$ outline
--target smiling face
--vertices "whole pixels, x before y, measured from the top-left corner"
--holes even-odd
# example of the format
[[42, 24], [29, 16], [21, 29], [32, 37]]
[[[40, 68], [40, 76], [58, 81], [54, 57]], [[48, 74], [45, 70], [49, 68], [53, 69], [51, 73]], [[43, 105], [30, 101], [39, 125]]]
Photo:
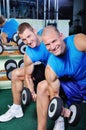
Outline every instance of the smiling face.
[[60, 55], [62, 55], [64, 53], [65, 49], [65, 44], [63, 40], [63, 34], [61, 34], [55, 30], [55, 27], [51, 27], [47, 29], [47, 27], [46, 27], [43, 33], [42, 38], [42, 39], [46, 46], [48, 50], [52, 53], [57, 56]]
[[23, 33], [19, 34], [19, 36], [26, 45], [31, 47], [32, 48], [36, 47], [38, 44], [38, 40], [35, 30], [32, 31], [27, 28], [27, 29], [24, 30]]

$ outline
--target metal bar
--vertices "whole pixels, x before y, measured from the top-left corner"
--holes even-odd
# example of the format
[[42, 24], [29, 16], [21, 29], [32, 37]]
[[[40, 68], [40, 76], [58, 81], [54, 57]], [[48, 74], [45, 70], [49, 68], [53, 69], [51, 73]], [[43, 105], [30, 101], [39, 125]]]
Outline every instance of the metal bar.
[[7, 18], [10, 18], [10, 4], [9, 0], [6, 0], [7, 12]]
[[37, 1], [37, 20], [38, 18], [38, 6], [39, 8], [38, 4], [38, 0]]
[[50, 0], [48, 0], [48, 20], [50, 20]]
[[54, 0], [54, 16], [55, 22], [57, 25], [58, 21], [58, 0]]
[[0, 17], [1, 15], [1, 0], [0, 2]]
[[5, 0], [3, 0], [3, 13], [5, 18], [6, 16], [5, 11], [6, 9], [5, 4]]
[[46, 25], [46, 0], [44, 0], [44, 28]]

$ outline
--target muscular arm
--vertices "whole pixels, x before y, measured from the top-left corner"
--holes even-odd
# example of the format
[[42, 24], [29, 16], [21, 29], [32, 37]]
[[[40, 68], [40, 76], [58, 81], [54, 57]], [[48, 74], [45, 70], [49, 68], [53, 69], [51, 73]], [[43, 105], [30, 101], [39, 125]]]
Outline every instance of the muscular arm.
[[49, 89], [50, 99], [51, 99], [55, 96], [59, 96], [59, 94], [60, 82], [58, 78], [50, 66], [47, 65], [46, 69], [45, 70], [45, 76], [48, 83], [49, 88], [47, 89]]
[[25, 71], [24, 69], [25, 73], [25, 86], [29, 88], [32, 94], [32, 97], [34, 101], [36, 97], [36, 95], [34, 90], [34, 86], [32, 78], [33, 68], [34, 70], [34, 65], [30, 58], [25, 54], [24, 57], [24, 61]]
[[2, 43], [7, 43], [7, 34], [3, 32], [1, 32], [1, 39]]
[[81, 33], [76, 35], [74, 40], [76, 48], [81, 51], [86, 52], [86, 35]]

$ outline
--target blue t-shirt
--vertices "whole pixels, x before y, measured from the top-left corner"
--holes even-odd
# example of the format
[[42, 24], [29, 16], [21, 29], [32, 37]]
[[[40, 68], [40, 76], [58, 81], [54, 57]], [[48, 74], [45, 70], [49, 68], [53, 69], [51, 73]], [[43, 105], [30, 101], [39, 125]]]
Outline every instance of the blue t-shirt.
[[48, 59], [48, 64], [53, 70], [59, 78], [60, 80], [61, 87], [62, 87], [68, 100], [67, 101], [68, 104], [75, 102], [83, 102], [81, 101], [86, 100], [86, 52], [82, 52], [77, 49], [74, 43], [74, 39], [75, 35], [72, 35], [64, 39], [64, 41], [66, 45], [66, 51], [64, 55], [62, 56], [56, 56], [52, 54], [50, 56]]
[[[50, 53], [47, 49], [44, 43], [42, 42], [40, 42], [39, 46], [37, 46], [34, 48], [32, 48], [28, 46], [26, 48], [26, 53], [30, 58], [33, 63], [40, 61], [41, 62], [45, 64], [43, 65], [46, 65], [48, 60], [48, 58], [50, 54]], [[39, 30], [37, 34], [41, 36], [43, 31], [43, 29]]]
[[48, 58], [50, 54], [50, 53], [46, 48], [46, 47], [42, 41], [39, 45], [39, 46], [34, 47], [36, 48], [32, 48], [28, 46], [26, 48], [26, 54], [29, 56], [33, 63], [39, 61], [45, 64], [46, 66]]
[[16, 20], [17, 19], [12, 18], [8, 20], [7, 20], [4, 25], [1, 29], [1, 32], [3, 32], [7, 34], [8, 35], [8, 39], [12, 39], [13, 34], [17, 32], [19, 24]]
[[59, 78], [65, 77], [69, 77], [68, 78], [73, 80], [74, 81], [75, 81], [80, 85], [82, 86], [83, 85], [81, 84], [86, 85], [86, 53], [84, 52], [80, 52], [76, 47], [74, 43], [74, 36], [76, 35], [72, 35], [64, 39], [64, 41], [66, 44], [66, 53], [62, 56], [57, 56], [59, 57], [52, 55], [54, 54], [50, 55], [50, 56], [48, 60], [48, 65], [53, 69], [57, 76], [58, 74]]

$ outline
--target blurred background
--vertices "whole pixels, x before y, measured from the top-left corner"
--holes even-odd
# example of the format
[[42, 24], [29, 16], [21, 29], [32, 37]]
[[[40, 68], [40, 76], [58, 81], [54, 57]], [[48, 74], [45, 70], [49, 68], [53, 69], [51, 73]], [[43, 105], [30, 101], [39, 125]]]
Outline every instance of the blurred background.
[[44, 24], [46, 24], [45, 21], [50, 19], [51, 20], [56, 20], [57, 24], [59, 20], [69, 20], [69, 34], [82, 32], [85, 33], [86, 33], [86, 1], [84, 0], [0, 0], [0, 15], [3, 15], [7, 18], [14, 18], [12, 17], [19, 19], [25, 19], [44, 20]]

